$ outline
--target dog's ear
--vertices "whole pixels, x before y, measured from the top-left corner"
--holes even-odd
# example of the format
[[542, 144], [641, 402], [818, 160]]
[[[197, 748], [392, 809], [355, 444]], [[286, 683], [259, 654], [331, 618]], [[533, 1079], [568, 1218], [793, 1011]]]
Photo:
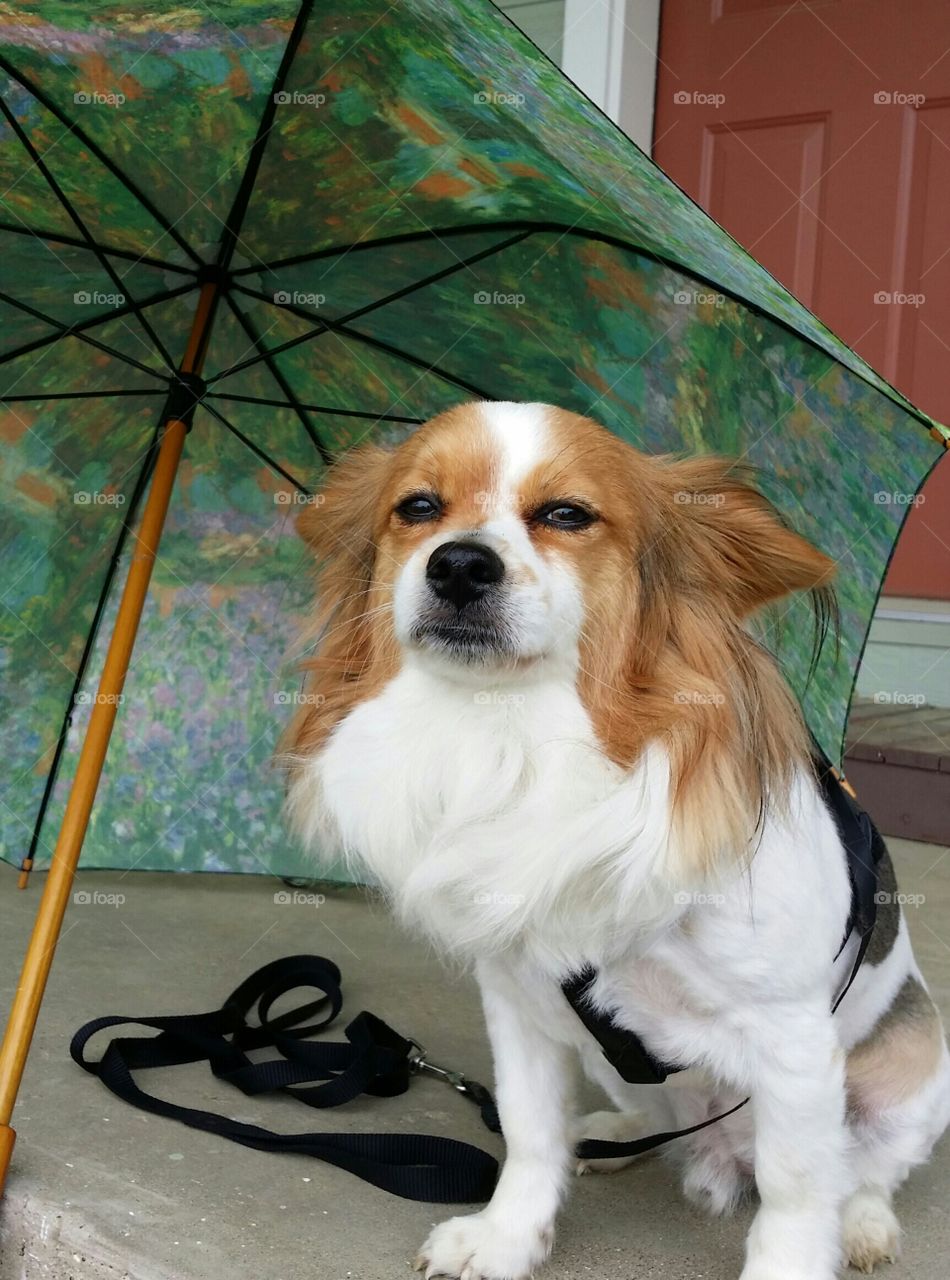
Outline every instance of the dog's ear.
[[376, 509], [391, 452], [375, 444], [365, 444], [348, 451], [332, 464], [321, 487], [297, 519], [297, 528], [300, 535], [316, 552], [318, 560], [327, 565], [338, 559], [347, 561], [356, 566], [372, 563]]
[[722, 457], [659, 462], [663, 476], [664, 503], [661, 515], [664, 560], [675, 567], [676, 576], [687, 590], [718, 596], [740, 618], [792, 592], [827, 587], [835, 572], [834, 562], [786, 525], [777, 510], [753, 485], [750, 470]]
[[317, 561], [317, 598], [315, 612], [305, 637], [316, 642], [315, 654], [305, 662], [308, 698], [290, 724], [282, 745], [293, 756], [303, 756], [317, 747], [348, 708], [365, 678], [370, 678], [379, 655], [373, 632], [371, 599], [376, 551], [376, 518], [391, 455], [387, 449], [366, 444], [350, 451], [330, 467], [324, 484], [297, 520], [298, 531], [315, 553]]

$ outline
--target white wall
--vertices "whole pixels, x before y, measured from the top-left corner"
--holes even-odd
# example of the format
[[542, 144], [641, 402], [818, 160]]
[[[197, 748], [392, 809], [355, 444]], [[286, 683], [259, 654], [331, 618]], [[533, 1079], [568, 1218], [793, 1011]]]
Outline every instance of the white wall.
[[562, 64], [565, 0], [495, 0], [497, 6], [505, 12], [525, 33], [537, 45], [554, 61], [560, 65]]
[[500, 8], [563, 69], [572, 80], [645, 151], [651, 152], [661, 0], [496, 0]]

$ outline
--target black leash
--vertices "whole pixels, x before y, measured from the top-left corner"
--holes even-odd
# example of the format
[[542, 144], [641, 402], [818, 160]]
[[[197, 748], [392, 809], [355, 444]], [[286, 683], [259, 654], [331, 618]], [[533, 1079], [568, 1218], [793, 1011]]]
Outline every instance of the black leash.
[[[117, 1097], [142, 1109], [259, 1150], [310, 1155], [347, 1170], [378, 1187], [408, 1199], [440, 1203], [475, 1203], [489, 1199], [499, 1173], [496, 1159], [468, 1143], [432, 1135], [308, 1133], [282, 1134], [211, 1112], [171, 1103], [141, 1090], [132, 1075], [138, 1070], [207, 1060], [214, 1074], [249, 1095], [281, 1091], [314, 1108], [335, 1107], [364, 1094], [392, 1097], [406, 1092], [413, 1074], [425, 1072], [442, 1079], [478, 1106], [487, 1129], [501, 1132], [491, 1092], [476, 1082], [428, 1061], [425, 1050], [366, 1010], [345, 1027], [346, 1042], [312, 1043], [308, 1039], [331, 1025], [342, 1008], [341, 975], [335, 963], [322, 957], [303, 955], [276, 960], [249, 976], [216, 1011], [190, 1015], [155, 1017], [102, 1017], [85, 1024], [72, 1039], [69, 1052], [76, 1063], [99, 1078]], [[150, 1028], [160, 1035], [112, 1039], [99, 1062], [88, 1061], [83, 1051], [90, 1038], [103, 1029], [130, 1024]], [[321, 992], [317, 999], [272, 1019], [269, 1013], [278, 999], [301, 986]], [[281, 1056], [253, 1063], [247, 1050], [275, 1048]], [[256, 1004], [257, 1023], [246, 1020]], [[299, 1025], [320, 1012], [324, 1015], [308, 1025]]]
[[[76, 1033], [69, 1049], [75, 1062], [99, 1078], [116, 1096], [138, 1107], [260, 1150], [310, 1155], [347, 1170], [380, 1188], [409, 1199], [441, 1203], [475, 1203], [489, 1199], [498, 1175], [497, 1160], [469, 1143], [431, 1135], [305, 1133], [285, 1135], [210, 1112], [170, 1103], [140, 1089], [132, 1071], [208, 1060], [214, 1074], [249, 1095], [281, 1091], [316, 1109], [337, 1106], [361, 1095], [396, 1096], [407, 1091], [413, 1073], [425, 1072], [442, 1079], [479, 1107], [484, 1124], [493, 1132], [501, 1132], [493, 1097], [483, 1085], [429, 1061], [425, 1049], [364, 1010], [344, 1029], [348, 1043], [308, 1043], [308, 1039], [333, 1023], [342, 1006], [340, 969], [328, 959], [304, 955], [273, 961], [243, 982], [220, 1009], [203, 1014], [150, 1018], [104, 1017], [89, 1022]], [[877, 867], [885, 845], [866, 813], [848, 796], [829, 760], [816, 748], [815, 770], [822, 797], [837, 826], [847, 857], [852, 886], [852, 907], [839, 955], [855, 932], [861, 939], [849, 979], [833, 1004], [836, 1010], [857, 976], [869, 945], [876, 915]], [[622, 1077], [631, 1083], [660, 1083], [686, 1065], [661, 1063], [634, 1033], [614, 1023], [609, 1012], [592, 1007], [588, 996], [596, 974], [590, 967], [566, 980], [562, 988], [569, 1003]], [[746, 1098], [727, 1111], [685, 1129], [651, 1135], [625, 1143], [588, 1139], [578, 1144], [577, 1155], [584, 1159], [634, 1157], [720, 1122], [747, 1105]], [[160, 1032], [158, 1036], [113, 1039], [98, 1063], [84, 1058], [85, 1043], [100, 1030], [132, 1023]], [[321, 992], [317, 999], [272, 1019], [269, 1013], [278, 999], [301, 986]], [[253, 1063], [246, 1050], [274, 1047], [281, 1057]], [[298, 1025], [321, 1011], [325, 1015], [309, 1025]], [[246, 1020], [256, 1003], [257, 1023]]]

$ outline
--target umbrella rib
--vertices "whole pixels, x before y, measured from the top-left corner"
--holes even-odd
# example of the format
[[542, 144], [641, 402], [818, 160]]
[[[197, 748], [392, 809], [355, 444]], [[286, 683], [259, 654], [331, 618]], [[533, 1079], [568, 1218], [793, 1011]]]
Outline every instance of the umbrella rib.
[[161, 428], [159, 424], [155, 429], [121, 523], [119, 532], [107, 567], [83, 650], [80, 656], [54, 752], [46, 780], [27, 855], [21, 863], [21, 870], [28, 871], [32, 865], [66, 745], [77, 697], [81, 689], [94, 648], [99, 628], [127, 541], [129, 537], [156, 458]]
[[[382, 340], [352, 329], [343, 321], [325, 319], [319, 322], [319, 327], [268, 350], [268, 355], [275, 355], [306, 342], [327, 330], [351, 338], [384, 351], [449, 383], [483, 399], [490, 400], [496, 398], [483, 390], [437, 366]], [[262, 357], [254, 357], [220, 372], [208, 381], [209, 385], [259, 362]], [[313, 315], [303, 309], [287, 304], [282, 304], [281, 309], [306, 319], [313, 319]], [[264, 301], [271, 301], [266, 295], [239, 285], [235, 285], [239, 292]]]
[[82, 127], [68, 117], [56, 103], [4, 56], [0, 54], [0, 69], [5, 71], [39, 102], [88, 149], [138, 202], [199, 268], [203, 264], [200, 256], [194, 251], [171, 221], [104, 150]]
[[212, 415], [232, 434], [253, 453], [267, 465], [282, 476], [300, 492], [309, 496], [311, 491], [271, 457], [213, 406], [204, 399], [201, 403], [203, 408]]
[[[16, 224], [0, 220], [0, 232], [19, 235], [42, 241], [51, 241], [72, 247], [89, 250], [89, 243], [79, 237], [69, 236], [61, 232], [31, 227], [27, 225], [17, 226]], [[161, 259], [124, 249], [95, 242], [99, 250], [103, 253], [147, 266], [177, 273], [191, 275], [195, 274], [193, 268], [167, 262]]]
[[458, 235], [487, 234], [493, 231], [523, 231], [527, 234], [548, 231], [567, 231], [566, 225], [548, 222], [535, 222], [524, 220], [493, 220], [465, 224], [444, 228], [425, 228], [419, 231], [396, 233], [290, 256], [260, 265], [237, 268], [230, 274], [234, 277], [275, 272], [284, 268], [361, 251], [429, 240], [448, 239]]
[[54, 177], [49, 167], [1, 95], [0, 110], [52, 191], [87, 243], [102, 268], [123, 297], [127, 296], [132, 304], [132, 312], [143, 328], [170, 371], [175, 367], [172, 358], [148, 319], [135, 301], [127, 284], [117, 274], [112, 264], [100, 250], [81, 217]]
[[[421, 418], [381, 413], [368, 412], [323, 405], [302, 403], [301, 407], [306, 411], [325, 414], [329, 416], [348, 417], [374, 421], [374, 422], [385, 421], [403, 424], [420, 425], [426, 420]], [[295, 408], [292, 404], [280, 400], [246, 396], [228, 393], [208, 393], [204, 399], [215, 399], [288, 409]]]
[[[629, 240], [579, 225], [546, 220], [527, 222], [521, 219], [461, 224], [453, 227], [427, 228], [421, 231], [401, 233], [291, 256], [267, 264], [236, 269], [231, 275], [237, 279], [242, 276], [276, 271], [286, 267], [373, 248], [496, 230], [529, 229], [532, 234], [546, 234], [590, 240], [641, 256], [723, 295], [787, 332], [840, 364], [845, 362], [831, 353], [811, 335], [802, 331], [792, 322], [767, 310], [765, 304], [752, 301], [731, 287], [674, 258]], [[929, 430], [930, 420], [899, 391], [872, 368], [871, 373], [888, 389], [889, 398], [914, 416]], [[867, 385], [876, 386], [867, 376], [844, 365]], [[829, 330], [832, 336], [851, 352], [850, 347]], [[827, 328], [813, 312], [807, 313], [823, 327]]]
[[[360, 318], [449, 276], [453, 275], [528, 238], [532, 233], [530, 229], [522, 229], [504, 240], [459, 260], [360, 308], [355, 309], [336, 320], [318, 321], [318, 328], [269, 350], [267, 355], [272, 356], [302, 343], [329, 329], [340, 329], [354, 319]], [[483, 398], [491, 398], [473, 386], [461, 382], [437, 367], [416, 361], [417, 365]], [[238, 291], [274, 304], [274, 299], [240, 284], [234, 284]], [[316, 319], [311, 313], [288, 304], [277, 304], [283, 309], [309, 320]], [[235, 366], [216, 377], [227, 376], [258, 361], [254, 360]], [[355, 331], [351, 331], [353, 335], [367, 342], [375, 341]], [[401, 357], [412, 362], [416, 359], [401, 352]], [[263, 349], [257, 344], [260, 354], [264, 356]]]
[[225, 295], [227, 303], [247, 336], [253, 344], [271, 375], [292, 407], [324, 463], [330, 465], [332, 458], [287, 379], [269, 352], [263, 347], [259, 334], [251, 321], [228, 292]]
[[[129, 307], [116, 308], [113, 312], [95, 317], [74, 326], [68, 326], [6, 293], [0, 292], [0, 301], [36, 318], [56, 329], [55, 333], [34, 341], [0, 356], [0, 366], [32, 351], [52, 344], [66, 337], [75, 337], [156, 378], [167, 381], [166, 375], [160, 371], [152, 369], [130, 356], [88, 335], [86, 330], [129, 312]], [[151, 305], [168, 300], [193, 289], [193, 283], [155, 296], [140, 305]]]
[[[347, 324], [388, 305], [443, 279], [456, 274], [483, 260], [527, 239], [532, 233], [528, 231], [521, 231], [505, 240], [440, 269], [373, 302], [339, 317], [336, 323]], [[236, 288], [244, 288], [238, 284]]]
[[49, 392], [30, 394], [4, 395], [0, 394], [0, 402], [7, 403], [12, 403], [36, 401], [80, 399], [87, 398], [105, 398], [166, 395], [165, 390], [104, 389], [100, 390], [53, 393]]
[[225, 271], [229, 269], [262, 161], [264, 152], [275, 118], [278, 104], [277, 100], [289, 75], [313, 8], [313, 0], [303, 0], [298, 10], [274, 80], [270, 94], [260, 118], [257, 132], [250, 148], [248, 160], [223, 227], [217, 261], [218, 267]]
[[381, 350], [426, 372], [433, 373], [443, 380], [484, 400], [493, 400], [497, 398], [482, 388], [452, 374], [433, 363], [428, 362], [392, 344], [340, 324], [339, 329], [345, 335], [365, 344]]

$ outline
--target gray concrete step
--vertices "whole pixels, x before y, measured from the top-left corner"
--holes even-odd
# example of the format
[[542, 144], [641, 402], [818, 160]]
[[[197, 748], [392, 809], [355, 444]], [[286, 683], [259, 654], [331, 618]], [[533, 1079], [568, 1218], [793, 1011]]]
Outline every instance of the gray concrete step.
[[[323, 904], [276, 900], [285, 887], [264, 878], [82, 872], [67, 917], [17, 1111], [14, 1165], [0, 1212], [0, 1280], [408, 1280], [417, 1247], [447, 1208], [403, 1201], [311, 1158], [257, 1153], [136, 1110], [118, 1101], [68, 1059], [69, 1038], [82, 1022], [104, 1013], [155, 1014], [212, 1009], [243, 977], [270, 960], [302, 951], [329, 955], [344, 971], [345, 1014], [368, 1008], [425, 1043], [434, 1057], [489, 1083], [492, 1072], [472, 980], [449, 972], [421, 945], [407, 941], [379, 907], [352, 888], [327, 891]], [[726, 1222], [711, 1222], [684, 1203], [670, 1168], [651, 1159], [616, 1176], [580, 1178], [561, 1224], [555, 1257], [542, 1275], [560, 1280], [736, 1280], [749, 1213]], [[153, 1091], [275, 1129], [441, 1133], [475, 1143], [501, 1156], [501, 1140], [483, 1130], [476, 1109], [434, 1079], [419, 1080], [402, 1099], [364, 1099], [337, 1112], [314, 1112], [284, 1098], [248, 1099], [216, 1081], [204, 1067], [165, 1071]], [[950, 1019], [950, 857], [945, 849], [894, 841], [903, 890], [926, 895], [910, 920], [923, 967], [945, 1014]], [[944, 1280], [950, 1270], [950, 1143], [945, 1143], [930, 1168], [915, 1174], [897, 1205], [905, 1230], [904, 1259], [887, 1273], [887, 1280]], [[0, 863], [0, 1009], [9, 1004], [41, 885], [17, 892], [15, 871]]]

